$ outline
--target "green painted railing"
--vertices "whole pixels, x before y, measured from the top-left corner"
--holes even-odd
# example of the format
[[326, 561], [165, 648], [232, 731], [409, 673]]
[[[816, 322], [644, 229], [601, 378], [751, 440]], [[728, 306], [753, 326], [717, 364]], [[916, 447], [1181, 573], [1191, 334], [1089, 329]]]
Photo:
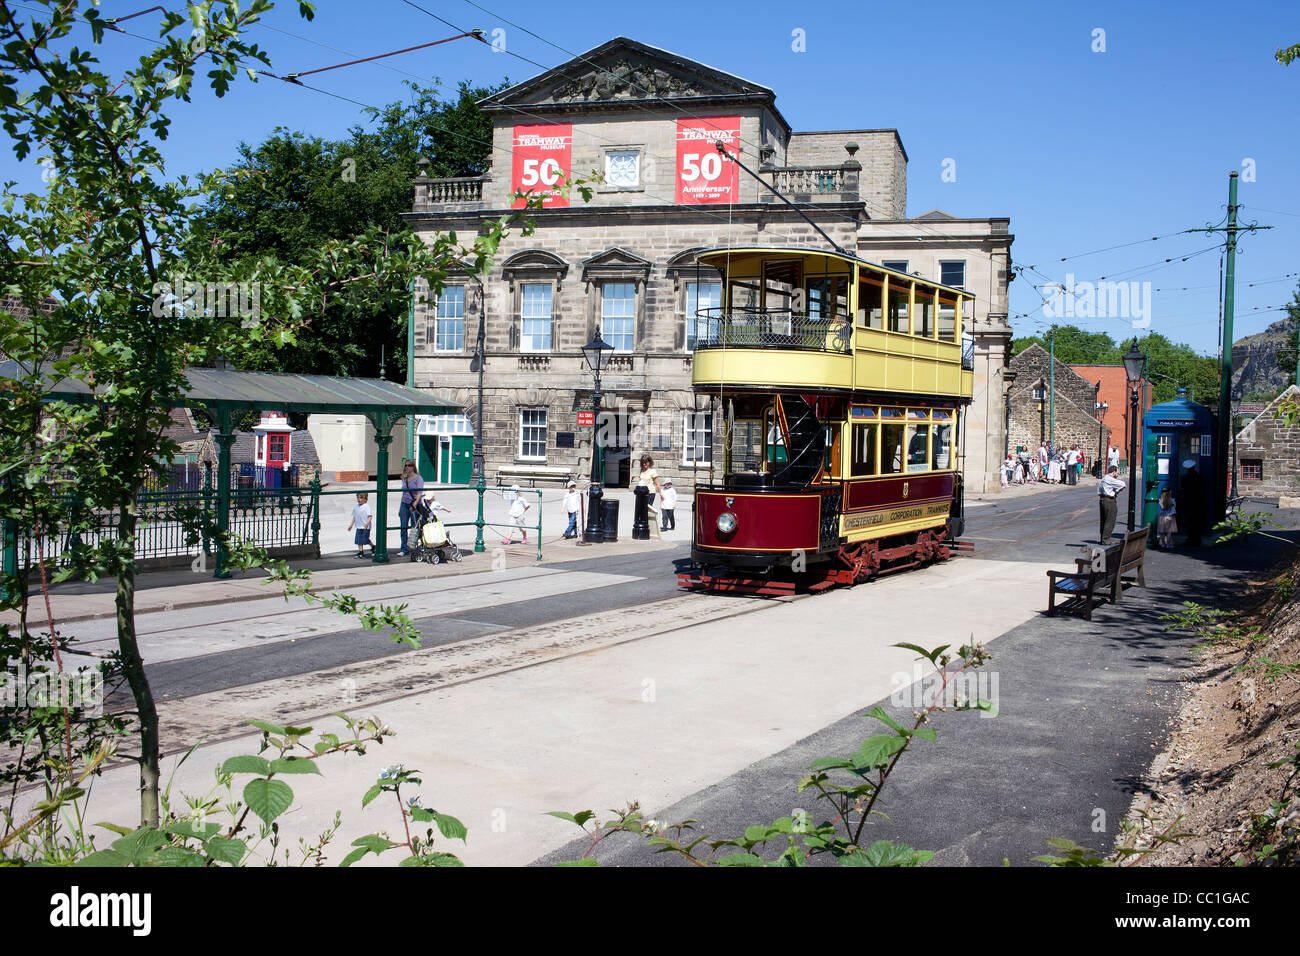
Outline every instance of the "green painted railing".
[[[309, 545], [319, 551], [319, 482], [303, 487], [275, 489], [243, 489], [231, 491], [230, 532], [256, 546], [271, 549]], [[196, 541], [187, 527], [195, 522], [182, 519], [203, 516], [205, 526], [214, 523], [217, 494], [209, 485], [200, 490], [139, 493], [136, 510], [135, 558], [141, 560], [213, 554], [215, 547], [210, 538], [200, 533]], [[36, 565], [40, 553], [49, 567], [68, 563], [72, 552], [81, 547], [92, 547], [116, 537], [120, 523], [119, 511], [88, 508], [84, 500], [71, 495], [65, 499], [67, 519], [59, 528], [48, 529], [38, 538], [30, 528], [18, 530], [17, 562], [28, 567]]]

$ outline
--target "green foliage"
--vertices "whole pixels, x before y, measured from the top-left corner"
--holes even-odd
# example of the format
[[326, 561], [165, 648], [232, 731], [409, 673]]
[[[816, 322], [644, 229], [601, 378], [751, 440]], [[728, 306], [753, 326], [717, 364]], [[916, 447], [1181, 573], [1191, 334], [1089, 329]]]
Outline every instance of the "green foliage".
[[1296, 744], [1294, 753], [1280, 760], [1267, 764], [1268, 768], [1290, 767], [1291, 771], [1286, 778], [1277, 798], [1271, 801], [1268, 809], [1262, 813], [1252, 815], [1248, 845], [1255, 865], [1282, 866], [1293, 865], [1300, 857], [1300, 812], [1294, 806], [1293, 786], [1300, 775], [1300, 744]]
[[[1152, 403], [1161, 403], [1174, 399], [1179, 386], [1188, 388], [1194, 400], [1213, 405], [1218, 394], [1219, 367], [1215, 359], [1199, 355], [1189, 346], [1171, 341], [1159, 333], [1149, 333], [1138, 341], [1140, 350], [1147, 354]], [[1052, 326], [1051, 334], [1055, 337], [1055, 358], [1066, 365], [1119, 365], [1129, 345], [1127, 340], [1117, 343], [1105, 332], [1090, 332], [1070, 325]], [[1048, 333], [1015, 339], [1012, 344], [1014, 354], [1018, 354], [1034, 343], [1048, 350]]]
[[1296, 59], [1300, 57], [1300, 44], [1293, 44], [1292, 46], [1278, 49], [1275, 53], [1275, 58], [1277, 62], [1284, 66], [1288, 65]]
[[1183, 630], [1190, 631], [1203, 640], [1192, 649], [1196, 652], [1201, 652], [1213, 647], [1228, 647], [1239, 648], [1249, 646], [1261, 638], [1260, 630], [1236, 626], [1230, 623], [1234, 616], [1233, 612], [1204, 606], [1192, 601], [1184, 601], [1180, 612], [1161, 615], [1160, 620], [1170, 622], [1163, 631]]
[[913, 651], [932, 664], [939, 686], [933, 701], [916, 712], [910, 727], [891, 717], [878, 705], [863, 716], [883, 725], [887, 732], [868, 736], [854, 754], [817, 760], [797, 786], [797, 792], [815, 791], [817, 804], [826, 806], [830, 815], [815, 825], [807, 815], [779, 818], [771, 823], [747, 826], [741, 836], [718, 839], [697, 831], [695, 819], [669, 824], [645, 817], [636, 801], [621, 810], [611, 810], [612, 818], [601, 823], [590, 809], [575, 813], [552, 811], [550, 815], [574, 824], [589, 836], [591, 842], [581, 858], [560, 865], [599, 865], [593, 854], [600, 842], [614, 833], [631, 833], [641, 838], [658, 853], [674, 853], [695, 866], [804, 866], [815, 856], [830, 855], [840, 866], [920, 866], [932, 859], [933, 853], [888, 840], [864, 841], [868, 821], [885, 815], [876, 809], [880, 796], [901, 758], [917, 739], [933, 743], [937, 732], [928, 724], [934, 712], [964, 710], [994, 711], [990, 701], [956, 699], [949, 704], [948, 690], [955, 677], [983, 665], [991, 656], [978, 644], [963, 646], [955, 654], [962, 664], [950, 670], [953, 657], [947, 644], [930, 650], [902, 642], [893, 646]]
[[[1212, 530], [1218, 535], [1216, 544], [1224, 544], [1254, 533], [1265, 533], [1261, 530], [1266, 527], [1283, 528], [1284, 526], [1275, 521], [1267, 512], [1258, 512], [1247, 514], [1237, 510], [1226, 515], [1224, 519], [1215, 525]], [[1265, 534], [1278, 540], [1288, 540]]]
[[[119, 668], [133, 695], [138, 726], [142, 825], [158, 829], [158, 717], [134, 631], [135, 542], [142, 523], [136, 496], [179, 450], [162, 436], [171, 408], [186, 402], [185, 369], [227, 356], [240, 365], [310, 338], [330, 315], [365, 319], [404, 306], [416, 280], [437, 292], [451, 269], [477, 276], [487, 270], [507, 229], [529, 233], [535, 198], [462, 244], [452, 233], [419, 240], [392, 212], [413, 171], [387, 138], [400, 132], [400, 112], [386, 114], [374, 134], [353, 131], [359, 169], [372, 175], [345, 184], [330, 164], [345, 157], [317, 142], [280, 134], [257, 165], [169, 180], [159, 145], [170, 133], [170, 110], [188, 101], [197, 81], [221, 97], [236, 79], [255, 80], [268, 58], [244, 33], [272, 8], [268, 0], [210, 0], [161, 15], [158, 41], [118, 77], [103, 71], [93, 51], [104, 38], [105, 22], [95, 4], [74, 0], [31, 0], [37, 12], [25, 20], [0, 3], [0, 119], [17, 158], [45, 157], [52, 174], [43, 192], [20, 193], [8, 182], [0, 196], [0, 292], [21, 305], [0, 310], [0, 349], [19, 369], [0, 394], [0, 516], [33, 533], [86, 541], [97, 517], [113, 514], [115, 533], [77, 549], [74, 567], [57, 572], [116, 579]], [[43, 761], [52, 750], [52, 720], [62, 719], [64, 767], [44, 780], [49, 793], [67, 788], [76, 750], [97, 753], [95, 731], [74, 730], [74, 714], [37, 717], [17, 731]], [[5, 579], [0, 609], [15, 608], [25, 627], [11, 635], [24, 654], [60, 655], [57, 642], [35, 642], [25, 625], [30, 570], [23, 568]], [[185, 302], [184, 283], [243, 285], [260, 293], [251, 314]], [[419, 637], [400, 608], [365, 607], [345, 595], [312, 598], [360, 619], [367, 628], [391, 627], [402, 641]], [[300, 164], [322, 187], [298, 217], [287, 217], [273, 203], [293, 190]], [[85, 401], [45, 402], [50, 380], [81, 385]], [[270, 784], [253, 790], [260, 808], [270, 815], [284, 792]], [[93, 50], [66, 49], [77, 28], [90, 32]], [[323, 233], [309, 220], [323, 210], [333, 210]], [[275, 578], [294, 594], [302, 583], [281, 572]], [[70, 513], [62, 499], [73, 490], [81, 504]], [[245, 236], [260, 229], [273, 235], [245, 245]], [[300, 14], [310, 20], [312, 4], [299, 3]]]
[[[413, 236], [402, 214], [410, 212], [418, 159], [429, 158], [429, 177], [483, 175], [491, 161], [492, 120], [478, 109], [477, 101], [505, 86], [474, 88], [462, 82], [454, 99], [439, 100], [436, 88], [411, 84], [411, 99], [371, 111], [373, 128], [353, 127], [344, 139], [331, 141], [279, 127], [260, 145], [240, 144], [240, 161], [227, 172], [223, 187], [212, 192], [192, 223], [189, 243], [196, 248], [218, 246], [228, 260], [254, 262], [267, 255], [284, 262], [311, 261], [322, 243], [349, 239], [367, 227], [392, 236]], [[263, 343], [242, 355], [241, 366], [253, 370], [345, 375], [405, 381], [406, 330], [411, 294], [402, 276], [395, 273], [385, 282], [376, 283], [370, 296], [323, 308], [285, 348]]]
[[1261, 676], [1271, 684], [1281, 677], [1289, 677], [1293, 680], [1297, 679], [1292, 676], [1300, 672], [1300, 663], [1285, 663], [1274, 661], [1266, 656], [1261, 655], [1253, 660], [1238, 666], [1234, 671], [1238, 672], [1249, 671], [1262, 671]]
[[[380, 744], [393, 732], [377, 720], [359, 720], [344, 714], [335, 714], [344, 724], [345, 734], [321, 733], [311, 742], [312, 728], [280, 725], [265, 721], [249, 722], [263, 732], [259, 753], [230, 757], [216, 770], [214, 786], [207, 793], [173, 799], [170, 784], [163, 795], [164, 816], [159, 824], [133, 828], [103, 823], [96, 825], [118, 835], [107, 847], [98, 848], [84, 821], [88, 789], [80, 785], [112, 751], [106, 750], [91, 760], [77, 782], [34, 806], [35, 815], [0, 839], [0, 865], [53, 864], [106, 867], [291, 865], [293, 851], [282, 845], [278, 820], [294, 805], [295, 789], [281, 777], [288, 775], [321, 775], [317, 758], [344, 753], [364, 755], [369, 744]], [[340, 864], [347, 867], [369, 853], [382, 854], [395, 849], [406, 849], [401, 866], [461, 866], [460, 859], [436, 846], [439, 840], [465, 842], [468, 830], [456, 817], [423, 807], [419, 795], [402, 800], [401, 787], [417, 788], [422, 784], [418, 773], [400, 766], [386, 769], [362, 801], [363, 807], [384, 793], [394, 794], [406, 839], [398, 842], [379, 832], [358, 838]], [[323, 866], [327, 847], [341, 826], [341, 814], [336, 813], [333, 824], [313, 842], [298, 840], [298, 865]], [[69, 833], [52, 842], [38, 838], [38, 823], [59, 820], [59, 812], [70, 807], [78, 811], [68, 822]], [[432, 823], [423, 836], [410, 832], [412, 823]]]
[[1177, 844], [1194, 835], [1179, 829], [1182, 819], [1181, 815], [1163, 829], [1157, 829], [1148, 812], [1140, 810], [1136, 819], [1123, 821], [1121, 836], [1111, 854], [1105, 855], [1064, 838], [1049, 838], [1047, 842], [1058, 852], [1033, 858], [1033, 862], [1045, 863], [1052, 867], [1122, 867], [1136, 864], [1140, 859], [1166, 844]]
[[[1105, 332], [1091, 332], [1072, 326], [1054, 326], [1051, 334], [1055, 338], [1054, 353], [1057, 360], [1068, 365], [1112, 365], [1120, 363], [1123, 351]], [[1050, 350], [1048, 333], [1013, 340], [1013, 353], [1018, 354], [1031, 345], [1037, 344], [1046, 350]]]

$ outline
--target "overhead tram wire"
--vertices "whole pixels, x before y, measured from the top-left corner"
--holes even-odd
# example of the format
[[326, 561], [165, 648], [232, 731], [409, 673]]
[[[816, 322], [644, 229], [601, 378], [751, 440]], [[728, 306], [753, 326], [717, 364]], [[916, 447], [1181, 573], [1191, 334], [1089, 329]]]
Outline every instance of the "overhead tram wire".
[[[372, 105], [332, 91], [299, 81], [288, 79], [263, 68], [259, 65], [252, 68], [260, 75], [268, 77], [360, 107], [369, 111], [377, 111], [377, 108]], [[698, 205], [679, 203], [646, 190], [643, 195], [648, 199], [667, 205], [680, 207], [722, 222], [727, 222], [726, 218], [716, 213], [711, 212]], [[513, 156], [514, 150], [472, 137], [447, 128], [430, 126], [430, 128]], [[796, 245], [802, 242], [801, 238], [772, 230], [774, 234]], [[155, 42], [152, 38], [118, 29], [120, 34], [151, 43]], [[611, 139], [603, 142], [614, 143]], [[543, 120], [549, 124], [554, 121]]]
[[[616, 74], [583, 55], [575, 53], [529, 29], [478, 4], [466, 0], [471, 6], [529, 35], [569, 56], [593, 67], [602, 74], [617, 78]], [[682, 106], [628, 80], [629, 86], [674, 109], [688, 117], [707, 123], [709, 119], [686, 110]], [[825, 215], [857, 224], [858, 218], [828, 210], [818, 204], [797, 202], [787, 199], [788, 204], [795, 208], [814, 208]], [[411, 0], [401, 0], [407, 5], [454, 29], [461, 30], [460, 26], [425, 9]], [[513, 51], [506, 47], [501, 50], [507, 54], [548, 72], [554, 69]], [[916, 223], [917, 232], [926, 232], [935, 239], [946, 239], [946, 235], [930, 224]], [[540, 117], [521, 108], [502, 104], [506, 108], [549, 125], [556, 121]], [[751, 147], [756, 155], [761, 155], [762, 146], [739, 136], [738, 141]], [[633, 100], [627, 104], [647, 112], [654, 112], [643, 103]], [[882, 212], [892, 217], [892, 211], [877, 205]], [[863, 199], [864, 206], [876, 206], [872, 201]], [[615, 145], [620, 145], [611, 140], [603, 141]], [[671, 165], [675, 166], [675, 157], [671, 157]]]
[[[593, 67], [602, 73], [611, 76], [617, 76], [611, 71], [581, 54], [576, 53], [497, 13], [470, 0], [465, 0], [469, 5], [514, 27], [542, 42], [560, 51]], [[678, 104], [661, 96], [641, 86], [630, 80], [626, 80], [629, 86], [674, 109], [686, 116], [704, 122], [709, 122], [708, 118], [698, 116], [685, 109]], [[757, 155], [762, 150], [760, 145], [738, 137], [739, 141], [751, 146]], [[650, 111], [644, 105], [631, 101], [644, 110]], [[402, 0], [410, 6], [417, 6], [410, 0]]]

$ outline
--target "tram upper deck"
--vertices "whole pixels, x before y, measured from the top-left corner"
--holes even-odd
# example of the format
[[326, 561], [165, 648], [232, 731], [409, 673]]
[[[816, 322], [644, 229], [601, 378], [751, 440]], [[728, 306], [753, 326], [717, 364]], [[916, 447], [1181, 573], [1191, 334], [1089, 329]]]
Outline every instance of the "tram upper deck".
[[895, 271], [843, 254], [794, 248], [748, 247], [710, 249], [699, 254], [698, 262], [721, 273], [722, 306], [699, 310], [687, 320], [694, 323], [693, 385], [702, 388], [724, 386], [731, 389], [780, 390], [799, 388], [852, 392], [873, 391], [970, 399], [974, 379], [969, 360], [963, 362], [963, 324], [968, 322], [974, 297], [968, 292]]

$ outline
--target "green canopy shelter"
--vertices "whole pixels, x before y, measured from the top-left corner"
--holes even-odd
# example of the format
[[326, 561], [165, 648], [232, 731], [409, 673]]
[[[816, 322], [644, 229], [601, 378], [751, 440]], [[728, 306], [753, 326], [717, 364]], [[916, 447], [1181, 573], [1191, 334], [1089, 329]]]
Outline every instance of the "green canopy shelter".
[[[186, 371], [189, 386], [178, 405], [202, 408], [214, 422], [212, 437], [218, 451], [217, 522], [221, 531], [228, 531], [231, 496], [231, 450], [236, 438], [233, 425], [245, 412], [262, 410], [365, 415], [374, 428], [377, 457], [377, 497], [375, 512], [374, 562], [387, 563], [387, 510], [388, 454], [392, 427], [405, 416], [459, 413], [463, 410], [417, 389], [377, 379], [362, 379], [331, 376], [238, 371], [220, 368], [195, 368]], [[90, 389], [80, 380], [66, 379], [52, 383], [46, 394], [49, 401], [89, 401]], [[215, 577], [229, 577], [226, 551], [218, 548]], [[17, 362], [0, 363], [0, 377], [18, 377]]]

